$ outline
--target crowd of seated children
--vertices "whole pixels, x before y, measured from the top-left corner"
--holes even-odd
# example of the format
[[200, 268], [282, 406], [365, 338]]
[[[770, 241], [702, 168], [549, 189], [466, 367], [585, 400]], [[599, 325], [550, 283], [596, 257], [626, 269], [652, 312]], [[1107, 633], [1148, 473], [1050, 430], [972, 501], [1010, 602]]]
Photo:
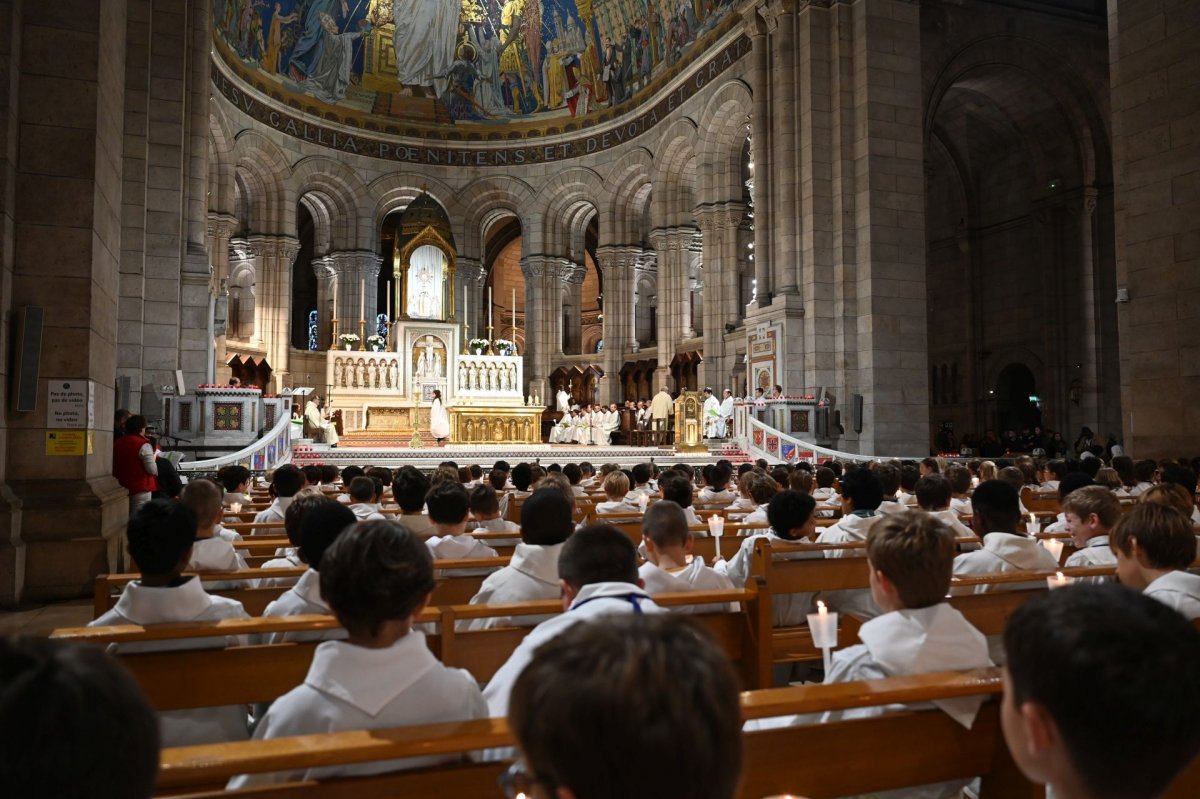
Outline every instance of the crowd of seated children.
[[567, 799], [734, 799], [741, 771], [742, 749], [737, 681], [728, 660], [702, 629], [677, 618], [625, 615], [573, 626], [539, 648], [514, 684], [508, 710], [509, 726], [518, 744], [520, 758], [502, 779], [505, 795]]
[[[301, 497], [289, 507], [289, 516], [298, 509], [303, 512], [298, 514], [298, 559], [309, 567], [293, 586], [267, 605], [263, 613], [263, 617], [282, 617], [310, 614], [327, 615], [332, 612], [328, 602], [321, 596], [320, 581], [320, 569], [324, 553], [341, 534], [357, 522], [356, 516], [345, 505], [321, 496]], [[345, 637], [345, 630], [336, 629], [297, 633], [273, 633], [262, 636], [261, 643], [280, 643], [286, 641], [306, 641], [339, 639]]]
[[[972, 495], [973, 514], [972, 527], [982, 543], [982, 548], [961, 554], [954, 561], [954, 575], [977, 575], [1016, 571], [1051, 570], [1059, 568], [1057, 560], [1033, 538], [1017, 530], [1023, 519], [1019, 511], [1019, 495], [1010, 483], [1000, 480], [982, 482]], [[980, 585], [964, 591], [978, 593], [990, 590], [1003, 590], [994, 586]], [[1038, 586], [1028, 583], [1021, 583], [1005, 587], [1009, 590]]]
[[228, 465], [220, 469], [217, 473], [217, 480], [224, 489], [223, 504], [229, 506], [234, 504], [245, 505], [251, 502], [249, 488], [252, 475], [247, 467], [240, 465]]
[[498, 552], [466, 532], [471, 497], [460, 482], [444, 481], [432, 487], [426, 497], [428, 516], [434, 527], [434, 534], [425, 541], [434, 559], [495, 558]]
[[157, 718], [141, 690], [123, 666], [95, 645], [78, 645], [45, 639], [0, 637], [0, 759], [0, 786], [6, 799], [148, 799], [153, 795], [159, 766], [159, 734]]
[[[692, 554], [693, 537], [682, 509], [673, 501], [665, 499], [647, 508], [642, 524], [642, 534], [647, 560], [637, 571], [646, 591], [651, 594], [732, 589], [734, 585], [727, 576], [706, 565], [703, 557]], [[711, 612], [727, 609], [721, 606], [703, 605], [689, 608], [685, 612]]]
[[[961, 522], [958, 515], [951, 509], [952, 489], [949, 482], [943, 474], [931, 474], [920, 478], [916, 484], [917, 507], [949, 527], [956, 538], [974, 537], [973, 531]], [[965, 548], [976, 549], [978, 545], [965, 545]]]
[[434, 531], [433, 525], [428, 516], [423, 513], [426, 495], [430, 489], [430, 479], [419, 470], [414, 467], [406, 465], [401, 467], [396, 473], [392, 486], [393, 499], [397, 504], [402, 513], [396, 519], [415, 534], [423, 538], [430, 536]]
[[970, 516], [972, 511], [970, 496], [972, 489], [972, 479], [970, 473], [965, 467], [956, 464], [947, 467], [942, 475], [948, 482], [952, 490], [952, 496], [950, 508], [954, 513], [960, 517]]
[[1171, 607], [1189, 619], [1200, 619], [1200, 575], [1187, 572], [1197, 557], [1197, 541], [1190, 519], [1174, 507], [1154, 502], [1142, 502], [1119, 519], [1110, 532], [1111, 548], [1116, 557], [1117, 575], [1120, 582]]
[[638, 510], [637, 503], [626, 503], [626, 497], [629, 493], [630, 482], [628, 477], [623, 471], [615, 470], [608, 473], [603, 479], [603, 489], [607, 501], [597, 503], [594, 511], [598, 514], [629, 513]]
[[562, 468], [562, 473], [568, 480], [572, 490], [576, 496], [585, 496], [586, 490], [581, 484], [583, 473], [581, 467], [575, 463], [568, 463]]
[[[768, 506], [769, 529], [764, 533], [751, 535], [743, 540], [737, 552], [727, 561], [719, 558], [713, 566], [714, 570], [725, 574], [736, 588], [744, 587], [749, 576], [755, 543], [759, 539], [765, 538], [772, 543], [791, 544], [810, 541], [816, 530], [815, 501], [811, 495], [788, 489], [775, 495]], [[775, 626], [793, 626], [807, 623], [806, 615], [812, 607], [813, 593], [775, 594], [772, 599]], [[818, 558], [822, 556], [820, 551], [810, 552], [796, 552], [776, 554], [778, 559]]]
[[349, 507], [358, 520], [378, 520], [386, 518], [380, 512], [383, 490], [382, 484], [370, 477], [364, 475], [354, 478], [349, 485], [348, 491], [350, 498]]
[[572, 626], [617, 614], [648, 614], [662, 612], [642, 587], [638, 573], [636, 550], [630, 539], [618, 529], [607, 525], [591, 525], [574, 532], [563, 546], [558, 565], [564, 612], [540, 623], [524, 638], [506, 662], [493, 676], [484, 691], [490, 713], [498, 717], [506, 714], [513, 684], [539, 647]]
[[[304, 516], [311, 510], [320, 505], [325, 498], [319, 491], [305, 489], [298, 493], [288, 507], [284, 517], [285, 532], [291, 546], [276, 549], [275, 557], [261, 564], [260, 569], [267, 570], [298, 567], [304, 564], [299, 554], [301, 527]], [[263, 587], [296, 585], [297, 577], [271, 577], [262, 579], [260, 583]]]
[[658, 482], [660, 498], [674, 503], [682, 509], [687, 525], [698, 525], [703, 524], [692, 506], [693, 498], [693, 487], [688, 479], [675, 470], [670, 470], [661, 476]]
[[1195, 723], [1200, 707], [1200, 684], [1196, 672], [1200, 657], [1200, 633], [1180, 615], [1123, 586], [1109, 583], [1100, 585], [1073, 585], [1067, 590], [1044, 592], [1025, 603], [1009, 620], [1004, 635], [1006, 659], [1001, 719], [1006, 744], [1015, 762], [1028, 778], [1049, 788], [1058, 799], [1148, 798], [1161, 796], [1176, 777], [1200, 752], [1200, 724]]
[[900, 468], [892, 463], [881, 463], [876, 466], [874, 471], [880, 482], [883, 492], [883, 498], [876, 512], [884, 515], [901, 511], [906, 508], [899, 501], [898, 497], [900, 490]]
[[[352, 730], [366, 730], [484, 718], [488, 711], [474, 678], [465, 670], [446, 668], [429, 649], [423, 634], [413, 629], [414, 621], [427, 605], [435, 585], [432, 557], [421, 539], [396, 521], [361, 521], [337, 537], [321, 558], [320, 592], [347, 633], [345, 640], [327, 641], [317, 645], [304, 683], [276, 700], [260, 720], [254, 734], [255, 740]], [[362, 763], [234, 777], [227, 786], [231, 789], [295, 780], [378, 773], [441, 762], [443, 758], [425, 757], [405, 760]]]
[[1067, 567], [1098, 566], [1116, 565], [1116, 557], [1109, 543], [1110, 530], [1117, 522], [1121, 515], [1120, 501], [1114, 492], [1102, 486], [1086, 486], [1071, 492], [1062, 505], [1072, 542], [1076, 549], [1063, 564]]
[[474, 533], [507, 532], [517, 533], [521, 530], [518, 524], [505, 520], [501, 515], [500, 498], [495, 488], [490, 483], [484, 483], [472, 489], [470, 493], [470, 511], [474, 521]]
[[[562, 590], [559, 575], [559, 560], [565, 543], [575, 528], [569, 501], [556, 489], [543, 489], [534, 492], [521, 506], [521, 542], [515, 548], [509, 564], [489, 575], [469, 603], [486, 605], [561, 598]], [[474, 630], [510, 626], [528, 626], [540, 623], [545, 617], [532, 616], [475, 618], [466, 623], [466, 628]]]
[[631, 487], [625, 498], [626, 503], [637, 506], [643, 495], [649, 500], [655, 490], [651, 480], [653, 474], [649, 463], [641, 463], [634, 466], [630, 471], [630, 477]]
[[729, 488], [729, 483], [733, 473], [732, 469], [720, 463], [706, 465], [702, 470], [702, 478], [705, 484], [697, 496], [697, 502], [701, 504], [727, 504], [737, 500], [737, 494]]
[[[191, 509], [197, 520], [197, 532], [190, 559], [184, 571], [227, 571], [247, 568], [246, 561], [230, 542], [219, 536], [216, 532], [223, 514], [222, 489], [214, 482], [205, 478], [197, 478], [190, 481], [181, 493], [180, 502]], [[220, 586], [214, 583], [211, 587], [214, 591], [219, 587], [232, 587], [227, 583]]]
[[[147, 625], [174, 622], [195, 622], [249, 617], [239, 601], [207, 594], [198, 577], [181, 576], [191, 557], [197, 526], [195, 515], [188, 506], [169, 500], [151, 500], [140, 507], [127, 526], [128, 553], [139, 568], [140, 578], [126, 585], [114, 607], [89, 623], [90, 627], [130, 624]], [[164, 747], [245, 739], [248, 734], [246, 709], [236, 706], [163, 712], [159, 714]], [[115, 645], [126, 652], [219, 647], [245, 642], [235, 637], [143, 642]]]
[[296, 494], [304, 487], [306, 482], [303, 474], [300, 469], [290, 464], [286, 464], [274, 469], [271, 480], [271, 493], [273, 497], [271, 505], [257, 514], [254, 519], [255, 523], [279, 523], [284, 521], [284, 514]]

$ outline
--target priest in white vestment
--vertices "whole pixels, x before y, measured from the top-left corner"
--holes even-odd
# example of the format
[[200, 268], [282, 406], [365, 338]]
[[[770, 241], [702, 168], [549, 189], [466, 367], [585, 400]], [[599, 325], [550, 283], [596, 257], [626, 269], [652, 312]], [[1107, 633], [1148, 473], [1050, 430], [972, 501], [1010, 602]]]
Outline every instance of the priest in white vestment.
[[731, 390], [725, 388], [723, 398], [720, 404], [719, 409], [720, 417], [717, 424], [717, 433], [718, 437], [723, 438], [727, 437], [732, 423], [732, 418], [734, 407], [734, 402]]
[[566, 414], [570, 412], [570, 395], [566, 392], [565, 387], [560, 387], [556, 395], [556, 408], [558, 412]]
[[705, 438], [711, 438], [718, 437], [718, 423], [721, 419], [720, 408], [720, 403], [713, 394], [712, 389], [706, 387], [704, 390], [705, 399], [702, 409], [702, 417], [704, 422], [705, 434]]
[[305, 420], [310, 428], [315, 431], [319, 431], [322, 441], [332, 447], [336, 447], [339, 439], [335, 426], [329, 420], [324, 418], [321, 409], [321, 397], [315, 395], [307, 402], [305, 410]]

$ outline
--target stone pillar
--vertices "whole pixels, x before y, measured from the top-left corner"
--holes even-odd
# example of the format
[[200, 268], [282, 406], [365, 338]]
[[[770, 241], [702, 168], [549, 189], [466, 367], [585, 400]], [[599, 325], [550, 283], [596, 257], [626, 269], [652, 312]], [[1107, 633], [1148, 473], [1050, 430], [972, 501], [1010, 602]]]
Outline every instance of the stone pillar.
[[210, 213], [207, 218], [206, 233], [206, 250], [209, 256], [210, 272], [209, 293], [214, 297], [214, 303], [225, 301], [225, 326], [214, 326], [208, 357], [213, 380], [208, 382], [224, 381], [229, 377], [228, 368], [223, 361], [226, 350], [226, 331], [232, 320], [229, 319], [228, 288], [230, 243], [237, 226], [237, 219], [230, 214]]
[[559, 279], [561, 259], [544, 255], [531, 255], [522, 258], [520, 264], [525, 283], [525, 308], [526, 312], [525, 353], [526, 395], [540, 395], [544, 402], [549, 400], [549, 386], [548, 381], [552, 356], [559, 351], [561, 314]]
[[272, 369], [272, 391], [276, 392], [290, 385], [290, 329], [292, 273], [293, 263], [300, 247], [297, 239], [285, 236], [251, 235], [247, 241], [257, 258], [257, 290], [255, 321], [256, 335], [260, 335], [265, 347], [267, 361]]
[[664, 384], [674, 386], [670, 373], [670, 366], [675, 357], [679, 343], [682, 339], [684, 314], [683, 306], [687, 299], [687, 277], [685, 268], [687, 253], [697, 229], [687, 226], [654, 229], [650, 234], [650, 240], [655, 250], [658, 267], [657, 302], [658, 320], [658, 367], [656, 371], [656, 382], [668, 381]]
[[750, 6], [744, 14], [746, 33], [751, 38], [753, 63], [750, 79], [753, 97], [752, 132], [752, 148], [755, 214], [760, 223], [755, 226], [755, 271], [756, 287], [755, 302], [760, 307], [769, 306], [772, 295], [771, 248], [770, 225], [765, 222], [774, 219], [771, 195], [773, 158], [771, 128], [772, 111], [770, 101], [770, 46], [767, 21], [756, 6]]
[[[330, 253], [325, 259], [335, 274], [334, 281], [336, 285], [338, 334], [352, 333], [361, 337], [360, 346], [365, 346], [365, 337], [375, 333], [375, 318], [379, 311], [377, 289], [380, 268], [383, 260], [381, 256], [371, 251], [357, 250]], [[290, 281], [286, 303], [290, 307]]]
[[[7, 77], [0, 84], [0, 315], [11, 320], [13, 311], [13, 260], [10, 254], [13, 246], [16, 209], [15, 185], [18, 165], [15, 143], [20, 136], [18, 79], [21, 50], [21, 4], [8, 0], [0, 3], [0, 73]], [[0, 459], [0, 607], [12, 606], [18, 602], [24, 587], [25, 549], [21, 534], [21, 516], [20, 503], [5, 481], [8, 473], [6, 457]], [[10, 371], [12, 365], [9, 358], [0, 358], [0, 391], [5, 397], [9, 397]], [[11, 324], [0, 325], [0, 352], [11, 352]], [[0, 414], [0, 450], [8, 451], [8, 414]]]
[[702, 230], [703, 250], [703, 268], [705, 275], [704, 300], [704, 358], [699, 376], [701, 384], [713, 386], [715, 392], [719, 393], [719, 388], [730, 387], [731, 359], [726, 347], [727, 325], [737, 326], [741, 322], [738, 306], [738, 227], [745, 212], [745, 206], [742, 202], [729, 201], [698, 207], [694, 214]]
[[755, 194], [757, 210], [758, 180], [765, 176], [769, 195], [769, 215], [764, 218], [768, 245], [754, 244], [756, 266], [763, 246], [767, 246], [767, 268], [771, 275], [770, 292], [765, 299], [769, 302], [775, 295], [798, 295], [798, 273], [800, 262], [798, 227], [809, 219], [800, 213], [799, 195], [801, 175], [798, 165], [799, 159], [810, 155], [815, 142], [805, 141], [806, 152], [801, 152], [799, 130], [801, 122], [800, 105], [809, 95], [810, 86], [803, 81], [797, 69], [797, 52], [799, 48], [796, 8], [799, 0], [776, 0], [760, 12], [767, 20], [771, 46], [771, 103], [769, 123], [772, 128], [768, 175], [756, 170]]
[[1164, 0], [1155, 4], [1108, 0], [1118, 288], [1128, 291], [1128, 301], [1119, 304], [1121, 401], [1125, 450], [1136, 458], [1158, 458], [1200, 451], [1200, 348], [1194, 335], [1200, 320], [1200, 233], [1195, 222], [1200, 216], [1200, 133], [1194, 124], [1197, 95], [1195, 80], [1200, 56], [1200, 23], [1193, 0]]
[[[583, 319], [582, 288], [586, 273], [586, 267], [581, 264], [568, 261], [562, 268], [562, 279], [560, 297], [565, 293], [567, 301], [560, 310], [560, 318], [569, 317], [563, 321], [566, 325], [561, 334], [562, 354], [582, 354], [582, 339]], [[568, 306], [573, 313], [563, 313]]]
[[458, 307], [457, 316], [462, 332], [464, 319], [470, 327], [465, 332], [464, 345], [466, 339], [483, 336], [480, 316], [485, 313], [482, 309], [482, 290], [486, 277], [486, 272], [477, 258], [459, 258], [457, 275], [462, 285], [462, 304]]
[[[123, 534], [128, 512], [127, 494], [111, 475], [121, 236], [122, 120], [125, 68], [126, 2], [120, 0], [73, 4], [68, 15], [42, 13], [25, 3], [23, 16], [8, 3], [0, 8], [11, 24], [0, 26], [13, 39], [0, 42], [10, 56], [20, 51], [19, 66], [6, 71], [0, 102], [7, 114], [5, 157], [0, 166], [8, 190], [4, 192], [5, 245], [0, 252], [4, 282], [11, 269], [11, 294], [4, 292], [13, 312], [32, 305], [44, 310], [43, 345], [36, 407], [27, 413], [8, 408], [5, 474], [22, 507], [18, 539], [13, 527], [12, 498], [3, 491], [4, 546], [0, 556], [0, 596], [5, 602], [90, 596], [92, 578], [101, 571], [124, 568]], [[94, 416], [84, 432], [91, 443], [79, 455], [47, 456], [47, 385], [50, 380], [86, 380], [94, 394]]]
[[[324, 351], [334, 348], [334, 343], [332, 336], [332, 321], [334, 312], [333, 299], [333, 294], [337, 276], [337, 271], [333, 260], [327, 256], [312, 260], [312, 268], [317, 281], [317, 295], [318, 329], [317, 343], [319, 351]], [[343, 332], [341, 328], [341, 318], [339, 317], [339, 333]]]
[[604, 290], [603, 307], [603, 343], [602, 363], [605, 375], [599, 386], [600, 400], [606, 403], [621, 402], [621, 381], [620, 372], [631, 344], [635, 339], [633, 326], [634, 322], [632, 297], [634, 290], [635, 265], [641, 252], [638, 247], [604, 245], [597, 249], [596, 257], [603, 279]]

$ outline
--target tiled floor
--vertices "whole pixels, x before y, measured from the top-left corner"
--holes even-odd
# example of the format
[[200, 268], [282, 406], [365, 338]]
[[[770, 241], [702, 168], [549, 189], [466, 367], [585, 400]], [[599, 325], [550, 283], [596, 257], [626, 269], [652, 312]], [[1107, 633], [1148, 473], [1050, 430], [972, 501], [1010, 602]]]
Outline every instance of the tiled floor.
[[93, 602], [87, 599], [54, 603], [17, 611], [0, 611], [0, 635], [28, 634], [33, 635], [43, 634], [49, 630], [62, 627], [74, 627], [86, 625], [92, 618]]

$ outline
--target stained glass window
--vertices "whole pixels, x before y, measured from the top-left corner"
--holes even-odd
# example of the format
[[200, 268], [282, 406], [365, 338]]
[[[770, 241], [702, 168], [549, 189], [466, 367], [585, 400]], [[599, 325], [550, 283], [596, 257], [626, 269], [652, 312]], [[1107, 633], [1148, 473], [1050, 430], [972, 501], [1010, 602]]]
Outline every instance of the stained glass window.
[[319, 335], [318, 310], [311, 310], [308, 315], [308, 349], [316, 352], [319, 348]]
[[387, 314], [381, 313], [376, 316], [376, 335], [386, 339], [388, 334], [387, 325]]

